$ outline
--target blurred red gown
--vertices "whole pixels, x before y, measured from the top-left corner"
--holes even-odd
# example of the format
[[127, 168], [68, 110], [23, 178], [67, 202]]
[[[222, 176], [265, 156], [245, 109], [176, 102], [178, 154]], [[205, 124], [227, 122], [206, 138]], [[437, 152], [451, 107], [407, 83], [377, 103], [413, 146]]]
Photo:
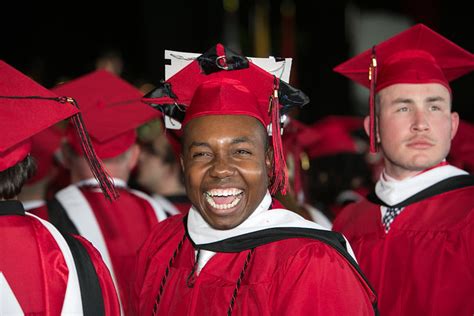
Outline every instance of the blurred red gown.
[[[69, 232], [75, 231], [93, 243], [100, 252], [111, 272], [112, 276], [119, 291], [122, 304], [126, 308], [130, 296], [131, 274], [135, 267], [137, 251], [153, 228], [158, 222], [166, 217], [162, 209], [153, 202], [152, 198], [138, 191], [126, 188], [119, 179], [114, 179], [120, 196], [118, 200], [112, 202], [106, 199], [99, 188], [90, 186], [78, 187], [72, 184], [56, 194], [57, 204], [49, 204], [50, 214], [54, 213], [56, 219], [58, 212], [67, 217], [68, 221], [55, 222], [51, 217], [52, 222], [57, 226]], [[69, 221], [72, 225], [64, 225]]]

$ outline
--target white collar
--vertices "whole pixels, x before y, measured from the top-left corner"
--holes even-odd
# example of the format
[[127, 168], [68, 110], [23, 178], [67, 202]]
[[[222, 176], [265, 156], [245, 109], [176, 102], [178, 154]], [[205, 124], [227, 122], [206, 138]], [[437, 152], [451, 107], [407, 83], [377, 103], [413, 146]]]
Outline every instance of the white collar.
[[[94, 178], [90, 178], [88, 179], [82, 180], [75, 183], [75, 185], [79, 187], [84, 186], [94, 186], [99, 185], [99, 182]], [[115, 187], [124, 188], [128, 187], [127, 186], [127, 183], [123, 180], [115, 177], [111, 179]]]
[[45, 200], [38, 199], [38, 200], [21, 201], [25, 210], [26, 211], [27, 211], [41, 207], [45, 205], [46, 204]]
[[375, 187], [375, 191], [378, 198], [388, 205], [395, 205], [403, 201], [421, 191], [445, 179], [455, 176], [468, 174], [467, 172], [450, 165], [444, 165], [432, 169], [409, 178], [401, 180], [397, 180], [387, 175], [385, 171], [381, 174], [380, 178]]
[[283, 209], [269, 209], [271, 205], [272, 199], [268, 190], [262, 201], [253, 213], [243, 222], [239, 225], [231, 229], [225, 230], [220, 230], [212, 228], [195, 208], [191, 207], [188, 217], [187, 226], [189, 234], [194, 243], [198, 245], [220, 241], [229, 238], [270, 228], [283, 227], [290, 227], [309, 228], [323, 230], [329, 230], [322, 226], [307, 220], [295, 213], [291, 211]]

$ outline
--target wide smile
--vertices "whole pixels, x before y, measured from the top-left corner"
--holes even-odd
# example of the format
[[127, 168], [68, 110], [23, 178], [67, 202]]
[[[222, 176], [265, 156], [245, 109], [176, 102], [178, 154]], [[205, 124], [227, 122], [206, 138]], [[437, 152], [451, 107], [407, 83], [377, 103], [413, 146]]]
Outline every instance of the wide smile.
[[229, 210], [233, 209], [238, 206], [238, 205], [242, 199], [243, 195], [243, 191], [241, 189], [233, 188], [227, 188], [225, 189], [214, 189], [204, 192], [205, 200], [213, 209], [218, 210]]

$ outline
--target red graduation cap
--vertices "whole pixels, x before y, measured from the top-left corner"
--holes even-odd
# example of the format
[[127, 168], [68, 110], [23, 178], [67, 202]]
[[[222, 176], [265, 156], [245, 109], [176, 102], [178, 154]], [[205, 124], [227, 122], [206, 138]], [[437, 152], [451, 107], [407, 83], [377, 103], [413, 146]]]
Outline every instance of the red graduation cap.
[[86, 154], [89, 164], [94, 175], [98, 180], [105, 195], [116, 197], [116, 192], [109, 178], [105, 172], [91, 145], [87, 132], [83, 125], [78, 106], [72, 98], [66, 97], [61, 97], [45, 88], [4, 62], [0, 60], [0, 123], [2, 134], [0, 141], [0, 171], [6, 170], [25, 158], [31, 151], [31, 137], [48, 128], [58, 122], [68, 118], [72, 120], [81, 140], [81, 145]]
[[357, 153], [357, 147], [354, 139], [350, 133], [358, 128], [362, 127], [363, 120], [355, 117], [329, 116], [314, 123], [300, 135], [302, 145], [304, 148], [310, 159], [343, 153]]
[[206, 115], [248, 115], [256, 118], [267, 128], [271, 122], [271, 131], [274, 154], [274, 164], [270, 191], [274, 193], [281, 191], [285, 194], [287, 178], [285, 161], [281, 141], [281, 115], [286, 113], [295, 106], [302, 106], [310, 102], [306, 95], [251, 62], [245, 57], [225, 48], [221, 44], [217, 44], [163, 83], [157, 88], [144, 97], [143, 101], [159, 109], [165, 114], [185, 124], [194, 118]]
[[399, 83], [440, 83], [450, 90], [449, 82], [474, 70], [474, 55], [422, 24], [418, 24], [405, 31], [385, 41], [341, 64], [334, 68], [335, 71], [344, 75], [358, 83], [370, 89], [370, 110], [371, 124], [370, 133], [371, 151], [375, 153], [375, 147], [374, 98], [375, 93], [388, 86]]
[[[142, 92], [116, 75], [104, 70], [98, 70], [80, 77], [58, 86], [52, 90], [57, 93], [74, 97], [81, 106], [83, 117], [98, 156], [102, 159], [112, 158], [126, 151], [137, 140], [136, 127], [156, 117], [160, 114], [141, 102]], [[81, 153], [78, 137], [68, 129], [67, 136], [68, 142], [77, 153]]]

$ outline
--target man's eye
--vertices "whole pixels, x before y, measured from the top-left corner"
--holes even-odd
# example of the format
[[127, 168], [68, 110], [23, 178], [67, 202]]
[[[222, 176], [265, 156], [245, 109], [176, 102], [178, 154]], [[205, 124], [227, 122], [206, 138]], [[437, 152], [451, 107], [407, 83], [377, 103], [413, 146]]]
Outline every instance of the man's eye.
[[240, 150], [236, 150], [235, 153], [239, 155], [251, 155], [251, 152], [247, 150], [243, 149], [238, 149]]
[[442, 108], [436, 105], [432, 105], [430, 108], [431, 111], [440, 111], [441, 109]]
[[397, 112], [408, 112], [409, 110], [409, 108], [407, 107], [401, 107], [397, 109]]
[[196, 152], [198, 153], [193, 153], [192, 156], [192, 158], [202, 158], [200, 157], [204, 158], [212, 156], [211, 155], [210, 153], [204, 152]]

